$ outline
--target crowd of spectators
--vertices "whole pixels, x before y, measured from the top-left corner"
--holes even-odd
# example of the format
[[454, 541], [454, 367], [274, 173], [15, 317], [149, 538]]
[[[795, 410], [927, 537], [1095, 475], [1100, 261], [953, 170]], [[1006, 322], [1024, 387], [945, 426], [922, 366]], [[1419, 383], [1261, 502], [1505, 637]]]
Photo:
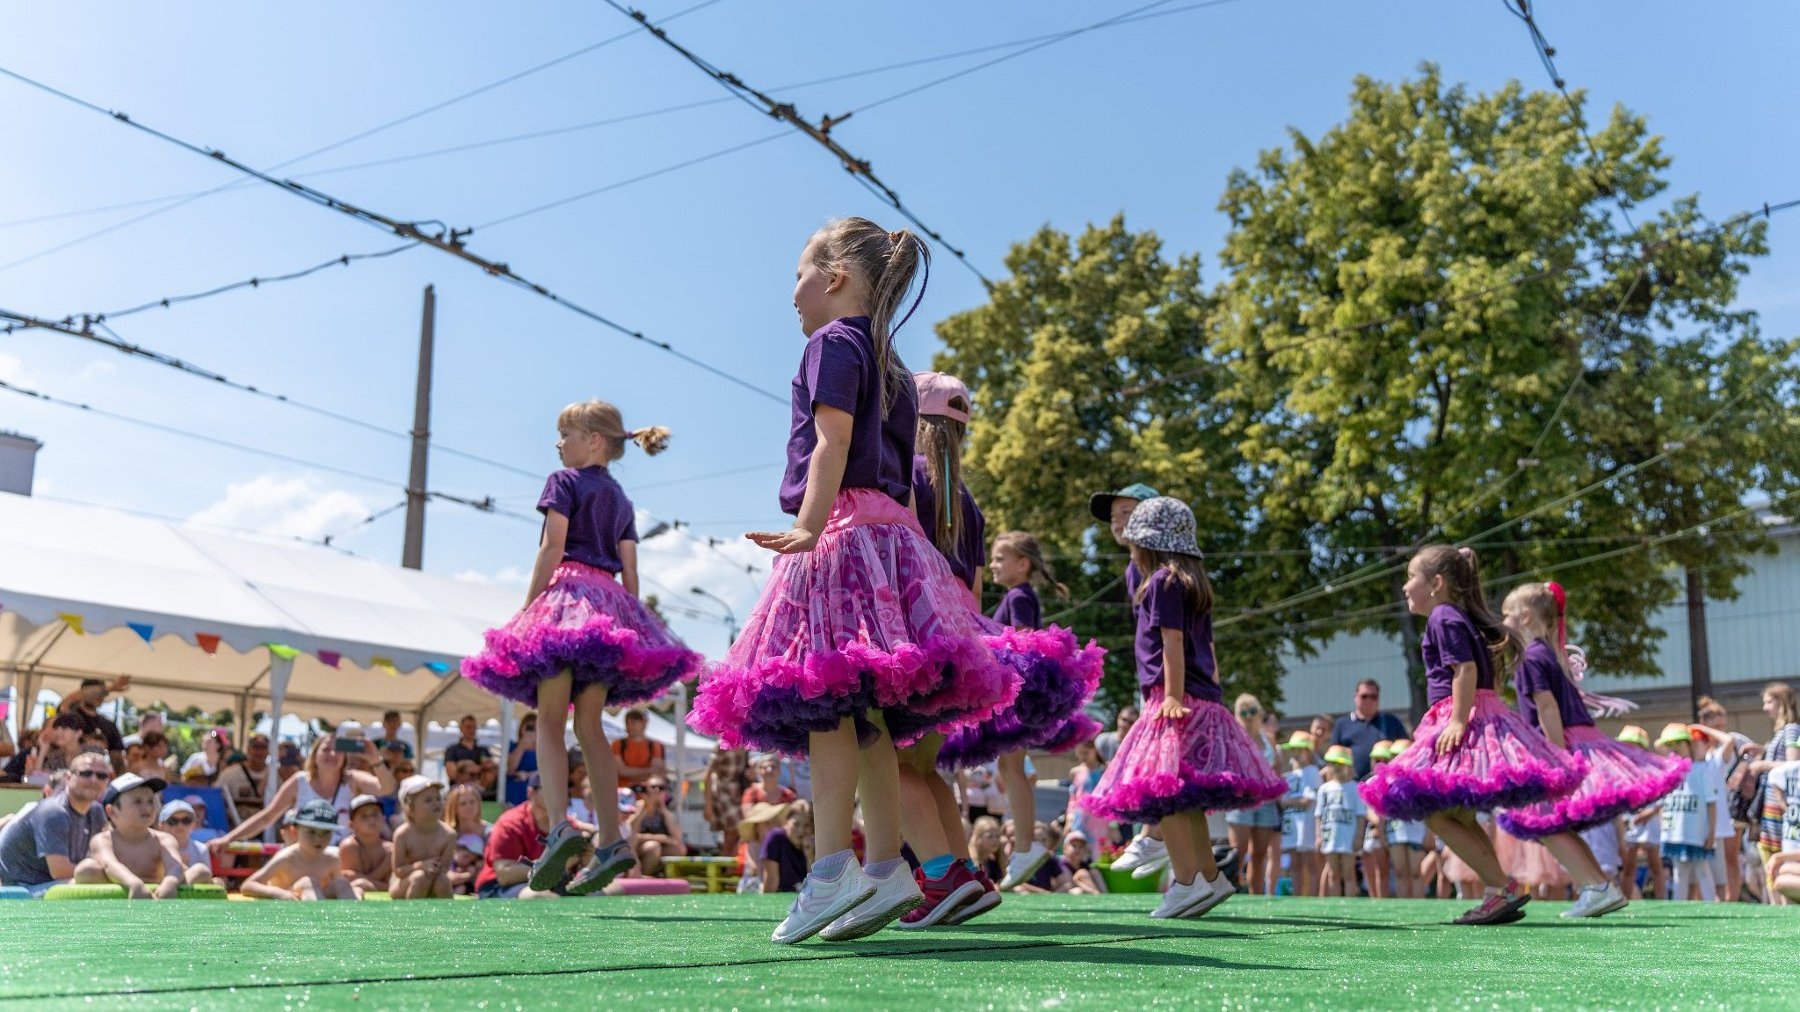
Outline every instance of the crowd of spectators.
[[[135, 897], [169, 897], [219, 877], [253, 896], [274, 899], [352, 899], [383, 892], [396, 899], [453, 896], [541, 898], [524, 884], [549, 828], [539, 792], [534, 714], [497, 753], [480, 743], [478, 721], [467, 715], [443, 755], [441, 780], [417, 775], [422, 756], [394, 711], [366, 730], [351, 720], [303, 745], [252, 732], [239, 749], [226, 728], [203, 729], [191, 754], [175, 756], [164, 716], [146, 711], [129, 737], [98, 711], [108, 695], [129, 685], [84, 682], [46, 725], [0, 744], [0, 778], [35, 785], [43, 797], [0, 823], [0, 882], [39, 895], [59, 883], [113, 883]], [[1356, 685], [1347, 714], [1315, 717], [1307, 729], [1278, 738], [1276, 717], [1251, 695], [1235, 700], [1235, 715], [1290, 785], [1288, 797], [1228, 817], [1217, 849], [1246, 892], [1452, 897], [1473, 888], [1473, 874], [1425, 833], [1414, 839], [1349, 802], [1325, 806], [1320, 797], [1354, 796], [1354, 784], [1407, 743], [1405, 722], [1382, 710], [1378, 683]], [[648, 738], [644, 713], [631, 710], [613, 747], [619, 779], [595, 789], [579, 751], [570, 754], [570, 818], [591, 832], [602, 818], [616, 818], [637, 860], [629, 879], [680, 874], [679, 861], [710, 852], [731, 860], [741, 891], [792, 891], [803, 880], [815, 854], [806, 764], [733, 750], [716, 751], [698, 787], [705, 832], [696, 841], [681, 822], [663, 745]], [[1692, 749], [1718, 783], [1717, 878], [1720, 899], [1800, 895], [1800, 717], [1791, 688], [1776, 683], [1765, 691], [1764, 706], [1777, 729], [1766, 745], [1731, 732], [1724, 706], [1703, 699]], [[1007, 816], [1006, 790], [992, 768], [970, 770], [956, 779], [971, 856], [999, 880], [1014, 851], [1040, 842], [1052, 855], [1020, 892], [1107, 892], [1110, 862], [1141, 828], [1097, 819], [1081, 807], [1140, 711], [1127, 705], [1108, 731], [1076, 746], [1061, 814], [1021, 832]], [[1589, 843], [1631, 896], [1671, 896], [1656, 847], [1640, 840], [1654, 811], [1594, 834]], [[1569, 891], [1553, 860], [1489, 825], [1511, 873], [1553, 899]], [[1344, 856], [1327, 859], [1323, 840], [1355, 837]], [[484, 816], [484, 799], [498, 791], [504, 806], [491, 824]], [[1333, 830], [1322, 821], [1342, 816], [1348, 825]]]

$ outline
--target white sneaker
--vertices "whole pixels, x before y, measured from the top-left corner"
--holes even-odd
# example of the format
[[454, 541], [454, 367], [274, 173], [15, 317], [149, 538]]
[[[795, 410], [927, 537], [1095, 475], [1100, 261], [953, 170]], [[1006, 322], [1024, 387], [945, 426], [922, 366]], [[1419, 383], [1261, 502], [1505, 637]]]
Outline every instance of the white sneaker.
[[553, 827], [547, 837], [544, 850], [532, 865], [527, 883], [531, 890], [542, 892], [555, 889], [563, 885], [569, 878], [568, 864], [582, 853], [588, 842], [584, 834], [571, 823], [564, 821]]
[[1149, 878], [1161, 872], [1169, 864], [1166, 845], [1142, 832], [1134, 837], [1112, 865], [1115, 870], [1131, 872], [1133, 878]]
[[[1194, 919], [1205, 915], [1235, 893], [1235, 886], [1221, 873], [1205, 884], [1208, 890], [1207, 894], [1180, 916], [1186, 919]], [[1196, 875], [1196, 884], [1200, 882]]]
[[1006, 872], [998, 886], [999, 890], [1010, 890], [1030, 880], [1048, 860], [1050, 855], [1047, 849], [1040, 844], [1034, 843], [1028, 851], [1022, 854], [1016, 854], [1009, 860]]
[[811, 874], [805, 879], [785, 918], [771, 935], [771, 941], [778, 944], [793, 944], [809, 938], [875, 894], [877, 885], [865, 877], [859, 865], [852, 860], [836, 880], [821, 880]]
[[821, 937], [828, 941], [847, 941], [874, 934], [923, 903], [925, 898], [915, 881], [913, 871], [903, 862], [899, 862], [897, 868], [884, 878], [864, 876], [871, 889], [861, 902], [844, 911], [822, 930]]
[[1156, 919], [1176, 919], [1187, 915], [1190, 910], [1210, 897], [1210, 885], [1197, 875], [1193, 883], [1184, 885], [1177, 881], [1171, 883], [1158, 906], [1149, 915]]
[[1582, 889], [1577, 899], [1571, 908], [1560, 915], [1563, 919], [1597, 918], [1624, 908], [1629, 902], [1615, 883], [1609, 882], [1602, 886], [1592, 886]]

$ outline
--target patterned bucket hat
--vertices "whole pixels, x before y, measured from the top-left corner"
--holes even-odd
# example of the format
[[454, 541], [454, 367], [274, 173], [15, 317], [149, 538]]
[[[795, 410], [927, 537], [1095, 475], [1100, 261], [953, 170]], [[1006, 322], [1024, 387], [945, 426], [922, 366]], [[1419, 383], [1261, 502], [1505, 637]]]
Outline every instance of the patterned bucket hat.
[[1134, 510], [1121, 535], [1128, 543], [1148, 550], [1203, 557], [1196, 538], [1196, 522], [1193, 512], [1186, 504], [1172, 497], [1160, 496], [1141, 502]]

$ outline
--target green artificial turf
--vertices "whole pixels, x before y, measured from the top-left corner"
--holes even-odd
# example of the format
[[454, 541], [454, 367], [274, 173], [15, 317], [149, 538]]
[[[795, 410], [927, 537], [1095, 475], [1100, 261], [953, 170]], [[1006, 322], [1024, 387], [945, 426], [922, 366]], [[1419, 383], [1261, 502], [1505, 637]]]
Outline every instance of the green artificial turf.
[[1001, 908], [969, 926], [913, 933], [889, 931], [861, 942], [777, 947], [766, 939], [786, 900], [725, 895], [463, 903], [321, 904], [236, 903], [12, 902], [0, 906], [10, 944], [0, 967], [0, 1003], [130, 1008], [525, 1008], [614, 1006], [693, 1009], [787, 1007], [1072, 1009], [1255, 1006], [1405, 1010], [1442, 1007], [1775, 1008], [1790, 1006], [1800, 989], [1800, 909], [1641, 902], [1602, 921], [1566, 922], [1554, 916], [1565, 904], [1534, 904], [1519, 925], [1463, 929], [1443, 923], [1464, 907], [1451, 902], [1235, 898], [1200, 922], [1148, 920], [1151, 897], [1009, 896]]

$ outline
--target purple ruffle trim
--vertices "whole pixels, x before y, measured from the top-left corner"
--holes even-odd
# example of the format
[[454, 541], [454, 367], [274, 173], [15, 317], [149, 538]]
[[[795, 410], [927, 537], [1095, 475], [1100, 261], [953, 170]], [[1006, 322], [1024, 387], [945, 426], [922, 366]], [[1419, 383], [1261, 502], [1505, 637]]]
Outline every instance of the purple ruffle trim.
[[1184, 811], [1251, 808], [1282, 796], [1286, 791], [1286, 781], [1278, 775], [1230, 712], [1216, 702], [1187, 697], [1190, 714], [1179, 720], [1168, 720], [1156, 715], [1164, 696], [1156, 690], [1144, 702], [1145, 715], [1129, 730], [1093, 792], [1081, 800], [1084, 809], [1095, 816], [1125, 822], [1154, 822]]
[[1673, 755], [1665, 756], [1611, 739], [1590, 726], [1569, 727], [1566, 736], [1571, 750], [1588, 761], [1589, 773], [1575, 790], [1559, 799], [1501, 813], [1498, 818], [1501, 827], [1514, 836], [1528, 841], [1567, 832], [1580, 832], [1649, 805], [1673, 791], [1688, 774], [1689, 760]]
[[937, 766], [946, 770], [979, 766], [1011, 752], [1035, 749], [1061, 752], [1077, 743], [1084, 728], [1095, 728], [1087, 736], [1098, 733], [1100, 723], [1082, 712], [1095, 691], [1103, 671], [1104, 650], [1091, 641], [1083, 648], [1069, 630], [1053, 626], [1038, 630], [1009, 628], [985, 640], [1001, 663], [1021, 674], [1021, 687], [1014, 703], [986, 720], [948, 735], [939, 754]]
[[488, 692], [535, 707], [538, 682], [569, 672], [576, 691], [587, 685], [602, 684], [608, 688], [607, 703], [628, 704], [654, 699], [679, 679], [691, 678], [699, 671], [701, 657], [681, 644], [641, 602], [601, 572], [578, 563], [563, 562], [548, 588], [504, 626], [486, 632], [484, 650], [463, 660], [461, 675]]
[[1359, 787], [1363, 799], [1382, 817], [1399, 820], [1421, 820], [1437, 812], [1453, 809], [1485, 810], [1522, 807], [1569, 794], [1587, 773], [1587, 762], [1580, 757], [1555, 747], [1512, 709], [1504, 705], [1490, 689], [1479, 691], [1462, 743], [1445, 756], [1436, 755], [1436, 742], [1451, 718], [1452, 699], [1443, 699], [1429, 710], [1415, 733], [1414, 743], [1397, 759], [1380, 767]]

